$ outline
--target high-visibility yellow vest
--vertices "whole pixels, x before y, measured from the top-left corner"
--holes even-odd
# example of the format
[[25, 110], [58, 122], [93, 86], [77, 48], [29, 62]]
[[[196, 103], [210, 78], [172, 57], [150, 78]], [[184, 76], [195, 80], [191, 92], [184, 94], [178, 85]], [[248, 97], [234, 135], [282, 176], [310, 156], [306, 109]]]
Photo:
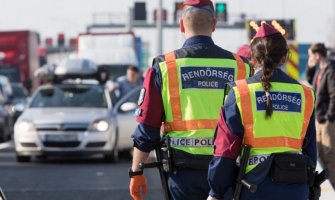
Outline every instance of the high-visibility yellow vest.
[[261, 83], [255, 83], [247, 84], [246, 80], [238, 80], [233, 88], [235, 95], [236, 101], [241, 117], [244, 128], [244, 136], [243, 143], [251, 145], [250, 155], [247, 170], [249, 172], [260, 163], [266, 159], [272, 153], [286, 152], [301, 153], [303, 143], [314, 105], [314, 95], [313, 90], [303, 85], [296, 84], [273, 82], [271, 84], [270, 98], [273, 106], [273, 113], [271, 118], [265, 119], [266, 101], [266, 96]]
[[201, 58], [180, 58], [176, 59], [174, 51], [165, 55], [165, 61], [159, 63], [162, 80], [162, 96], [165, 114], [164, 130], [170, 139], [170, 146], [175, 149], [183, 151], [191, 154], [208, 155], [213, 155], [213, 142], [214, 132], [219, 115], [220, 108], [222, 105], [224, 94], [225, 83], [228, 82], [249, 77], [250, 70], [249, 65], [244, 63], [240, 56], [234, 55], [235, 59]]

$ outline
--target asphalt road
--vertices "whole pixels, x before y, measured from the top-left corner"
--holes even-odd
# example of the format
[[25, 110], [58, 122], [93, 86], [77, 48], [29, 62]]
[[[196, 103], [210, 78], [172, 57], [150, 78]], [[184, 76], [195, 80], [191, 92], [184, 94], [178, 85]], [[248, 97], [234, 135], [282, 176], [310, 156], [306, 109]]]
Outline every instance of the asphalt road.
[[[129, 187], [128, 169], [131, 163], [130, 156], [125, 156], [118, 162], [114, 164], [105, 163], [101, 157], [78, 158], [60, 157], [54, 157], [46, 159], [39, 159], [35, 158], [29, 163], [17, 163], [15, 159], [15, 154], [12, 142], [0, 144], [0, 184], [8, 200], [130, 200], [128, 187]], [[148, 185], [148, 195], [143, 199], [148, 200], [162, 200], [163, 198], [158, 171], [155, 169], [146, 169], [145, 173]], [[335, 193], [328, 180], [322, 186], [322, 191], [321, 200], [328, 200], [335, 199]]]
[[[8, 200], [98, 200], [127, 200], [131, 199], [129, 195], [129, 186], [128, 169], [130, 165], [130, 158], [124, 156], [119, 162], [114, 164], [106, 163], [99, 157], [81, 158], [76, 158], [56, 157], [48, 159], [34, 159], [29, 163], [17, 163], [15, 159], [15, 154], [13, 144], [0, 144], [0, 184]], [[163, 199], [158, 172], [156, 169], [146, 169], [145, 173], [147, 178], [148, 186], [148, 196], [144, 199], [151, 200], [156, 200]]]

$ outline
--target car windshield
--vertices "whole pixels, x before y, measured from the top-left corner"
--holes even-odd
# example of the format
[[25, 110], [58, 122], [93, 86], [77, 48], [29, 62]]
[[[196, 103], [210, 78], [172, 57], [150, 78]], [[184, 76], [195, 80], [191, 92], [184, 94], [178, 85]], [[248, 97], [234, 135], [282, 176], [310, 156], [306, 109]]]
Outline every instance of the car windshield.
[[37, 107], [41, 108], [50, 107], [92, 107], [103, 108], [107, 107], [107, 103], [103, 87], [53, 87], [51, 88], [45, 88], [40, 90], [34, 97], [30, 106], [31, 107]]
[[0, 70], [0, 75], [4, 75], [5, 76], [10, 80], [8, 81], [15, 82], [20, 82], [20, 73], [18, 69], [16, 67], [8, 65], [1, 65]]
[[14, 98], [25, 98], [27, 95], [24, 90], [24, 88], [20, 86], [16, 86], [12, 85], [13, 93]]
[[125, 75], [127, 71], [128, 65], [101, 65], [98, 67], [102, 67], [108, 70], [109, 75], [109, 79], [114, 81], [119, 77]]

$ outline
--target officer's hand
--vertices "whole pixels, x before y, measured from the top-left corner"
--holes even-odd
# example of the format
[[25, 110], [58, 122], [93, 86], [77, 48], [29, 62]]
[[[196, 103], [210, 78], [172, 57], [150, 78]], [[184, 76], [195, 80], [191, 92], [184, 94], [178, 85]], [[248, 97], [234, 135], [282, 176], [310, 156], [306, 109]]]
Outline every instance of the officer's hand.
[[143, 174], [141, 175], [133, 176], [130, 181], [130, 194], [134, 200], [142, 200], [141, 189], [144, 196], [147, 194], [147, 185], [145, 176]]

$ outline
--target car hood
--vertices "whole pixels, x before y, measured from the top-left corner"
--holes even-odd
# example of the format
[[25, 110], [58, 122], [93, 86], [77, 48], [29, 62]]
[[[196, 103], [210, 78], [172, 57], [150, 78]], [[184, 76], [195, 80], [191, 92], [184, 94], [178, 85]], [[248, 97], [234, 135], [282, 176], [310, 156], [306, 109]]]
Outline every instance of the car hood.
[[95, 120], [100, 119], [104, 119], [108, 118], [108, 113], [109, 113], [108, 109], [104, 108], [30, 108], [25, 110], [20, 119], [25, 119], [33, 121], [36, 124], [47, 124], [70, 123], [90, 123]]

